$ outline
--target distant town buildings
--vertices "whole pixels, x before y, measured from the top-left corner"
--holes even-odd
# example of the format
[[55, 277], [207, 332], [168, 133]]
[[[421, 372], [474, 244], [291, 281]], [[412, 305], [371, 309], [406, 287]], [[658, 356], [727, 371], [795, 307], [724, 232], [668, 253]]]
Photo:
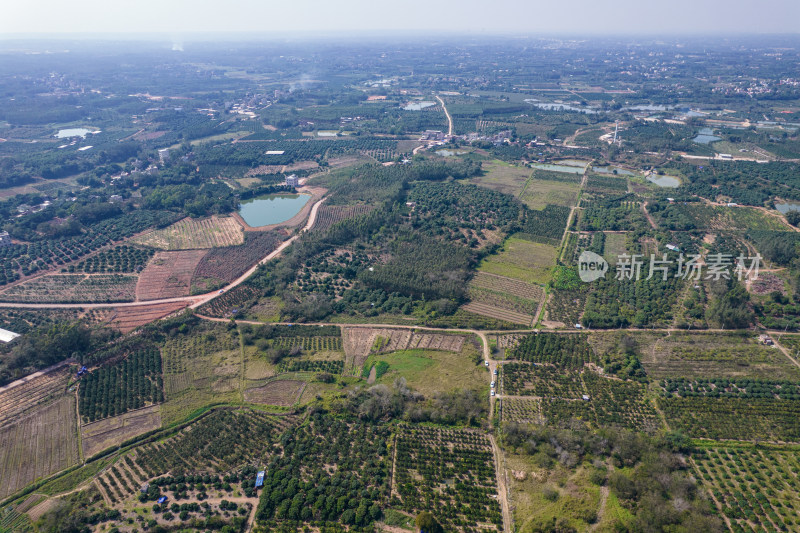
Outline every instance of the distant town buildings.
[[4, 231], [0, 232], [0, 247], [12, 245], [10, 234], [7, 231]]

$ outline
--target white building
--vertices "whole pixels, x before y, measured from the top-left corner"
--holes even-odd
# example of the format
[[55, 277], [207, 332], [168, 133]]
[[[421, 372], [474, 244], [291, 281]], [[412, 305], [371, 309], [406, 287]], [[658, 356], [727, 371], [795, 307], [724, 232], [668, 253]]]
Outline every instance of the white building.
[[11, 238], [8, 232], [4, 231], [0, 232], [0, 247], [5, 246], [12, 245]]
[[162, 164], [170, 159], [170, 153], [168, 148], [163, 148], [165, 149], [159, 149], [158, 152], [159, 158]]
[[0, 341], [5, 343], [9, 343], [21, 335], [4, 329], [0, 328]]
[[299, 186], [299, 178], [294, 174], [291, 175], [286, 177], [285, 182], [287, 186], [295, 188]]

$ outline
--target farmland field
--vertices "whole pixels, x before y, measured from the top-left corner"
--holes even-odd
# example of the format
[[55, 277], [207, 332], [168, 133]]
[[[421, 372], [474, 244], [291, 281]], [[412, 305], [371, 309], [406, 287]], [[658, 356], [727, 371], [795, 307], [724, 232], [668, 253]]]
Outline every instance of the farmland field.
[[539, 210], [543, 209], [548, 205], [555, 205], [569, 207], [576, 205], [579, 189], [580, 191], [580, 181], [555, 181], [543, 179], [537, 179], [538, 170], [529, 182], [520, 200], [532, 209]]
[[84, 422], [92, 422], [100, 419], [118, 415], [130, 410], [140, 409], [146, 405], [163, 402], [162, 360], [158, 348], [153, 346], [145, 346], [137, 349], [123, 360], [92, 370], [81, 379], [79, 389], [79, 411]]
[[15, 385], [4, 387], [0, 394], [0, 428], [11, 423], [28, 412], [36, 409], [37, 405], [48, 401], [64, 394], [71, 373], [68, 367], [62, 366], [35, 377], [31, 377], [18, 381]]
[[[434, 512], [446, 531], [502, 531], [503, 524], [498, 499], [494, 457], [489, 439], [482, 433], [469, 430], [403, 426], [398, 430], [396, 458], [395, 487], [400, 496], [403, 511], [412, 513], [427, 510]], [[458, 492], [454, 493], [448, 485], [453, 485]]]
[[369, 356], [362, 369], [367, 373], [372, 365], [384, 362], [388, 365], [384, 374], [374, 383], [390, 385], [399, 377], [405, 378], [409, 386], [427, 395], [454, 389], [475, 389], [475, 387], [486, 383], [486, 368], [477, 362], [478, 349], [466, 342], [462, 353], [416, 349], [405, 350]]
[[212, 290], [220, 285], [234, 281], [252, 266], [262, 259], [277, 247], [282, 239], [278, 233], [254, 231], [246, 233], [244, 245], [220, 248], [216, 248], [208, 252], [199, 263], [192, 279], [192, 292], [201, 292]]
[[626, 381], [602, 376], [592, 370], [575, 371], [548, 365], [533, 365], [522, 363], [509, 363], [502, 366], [502, 393], [514, 396], [530, 396], [534, 401], [516, 402], [517, 398], [511, 398], [511, 404], [503, 407], [509, 411], [502, 414], [505, 419], [526, 422], [543, 419], [546, 423], [553, 425], [574, 418], [600, 426], [621, 426], [642, 431], [655, 431], [659, 425], [656, 413], [647, 395], [647, 385], [634, 381]]
[[470, 313], [514, 324], [519, 324], [530, 327], [535, 320], [535, 316], [507, 309], [508, 306], [500, 307], [476, 300], [474, 300], [461, 306], [461, 309]]
[[286, 407], [293, 405], [300, 397], [306, 384], [304, 381], [288, 380], [273, 380], [262, 386], [246, 389], [243, 394], [246, 401], [253, 403], [283, 406]]
[[532, 172], [530, 168], [512, 165], [498, 160], [494, 160], [483, 165], [484, 175], [469, 179], [470, 183], [489, 188], [513, 196], [517, 196], [523, 189]]
[[187, 302], [174, 302], [172, 303], [166, 303], [132, 307], [121, 307], [114, 309], [112, 313], [108, 318], [108, 325], [118, 330], [122, 333], [127, 333], [141, 326], [169, 315], [187, 306]]
[[153, 249], [135, 247], [128, 245], [120, 245], [97, 253], [82, 261], [76, 265], [68, 267], [67, 271], [71, 273], [75, 272], [94, 273], [137, 273], [146, 265], [150, 258], [154, 253]]
[[165, 474], [171, 470], [177, 468], [199, 473], [208, 472], [212, 463], [222, 471], [241, 466], [247, 462], [263, 456], [264, 452], [270, 450], [273, 444], [278, 442], [282, 431], [292, 423], [292, 418], [270, 416], [260, 412], [246, 409], [238, 410], [215, 410], [191, 425], [188, 429], [167, 440], [145, 445], [136, 449], [137, 463], [149, 478]]
[[520, 323], [528, 325], [533, 323], [543, 299], [544, 291], [540, 286], [529, 284], [518, 280], [484, 272], [478, 272], [471, 281], [468, 287], [468, 293], [471, 303], [464, 307], [469, 311], [486, 316], [514, 321], [519, 318]]
[[137, 298], [141, 301], [175, 297], [188, 295], [190, 292], [192, 276], [207, 252], [203, 250], [186, 250], [188, 251], [159, 252], [155, 255], [141, 273], [136, 289]]
[[374, 207], [364, 204], [342, 206], [322, 204], [318, 210], [316, 220], [312, 231], [325, 231], [335, 224], [341, 221], [351, 219], [370, 212]]
[[109, 274], [51, 274], [29, 280], [5, 290], [0, 295], [0, 299], [11, 302], [30, 303], [72, 303], [105, 302], [126, 302], [134, 300], [137, 282], [137, 277], [133, 275]]
[[531, 284], [543, 284], [549, 281], [552, 267], [556, 264], [557, 252], [555, 247], [544, 244], [536, 243], [515, 237], [510, 237], [506, 242], [501, 252], [496, 255], [490, 256], [482, 262], [479, 268], [480, 271], [516, 279]]
[[776, 348], [764, 346], [751, 334], [746, 335], [696, 332], [691, 334], [687, 333], [674, 333], [654, 343], [653, 347], [643, 351], [642, 363], [649, 376], [658, 379], [674, 377], [693, 378], [730, 378], [741, 377], [800, 380], [800, 370]]
[[228, 216], [219, 217], [214, 216], [202, 219], [186, 218], [177, 222], [166, 228], [149, 232], [133, 239], [132, 242], [165, 250], [175, 250], [204, 249], [239, 245], [244, 242], [244, 232], [241, 225], [234, 217]]
[[75, 407], [75, 400], [73, 396], [63, 396], [47, 405], [42, 406], [17, 419], [11, 424], [4, 424], [0, 430], [0, 498], [4, 498], [38, 478], [50, 475], [77, 463], [79, 456]]
[[240, 400], [239, 390], [242, 367], [242, 358], [237, 331], [230, 332], [222, 326], [212, 327], [208, 326], [188, 336], [179, 335], [166, 341], [162, 347], [164, 392], [166, 400], [162, 407], [161, 414], [166, 424], [181, 419], [193, 410], [216, 401]]
[[800, 466], [796, 449], [773, 449], [769, 447], [721, 447], [701, 447], [691, 454], [698, 478], [714, 497], [721, 513], [731, 520], [733, 532], [770, 531], [784, 531], [795, 530], [799, 526], [800, 506]]
[[81, 430], [84, 456], [88, 458], [101, 451], [111, 446], [117, 445], [135, 436], [161, 427], [160, 407], [156, 405], [151, 406], [99, 421], [82, 425]]
[[718, 398], [699, 396], [682, 398], [674, 397], [658, 399], [658, 404], [670, 427], [695, 438], [757, 440], [763, 440], [787, 442], [800, 442], [800, 400], [781, 400], [769, 398], [723, 397]]
[[465, 337], [460, 335], [449, 335], [418, 332], [402, 329], [366, 328], [352, 328], [342, 327], [342, 345], [346, 355], [345, 372], [354, 375], [358, 375], [368, 355], [372, 353], [389, 352], [410, 349], [423, 349], [459, 352], [463, 349]]

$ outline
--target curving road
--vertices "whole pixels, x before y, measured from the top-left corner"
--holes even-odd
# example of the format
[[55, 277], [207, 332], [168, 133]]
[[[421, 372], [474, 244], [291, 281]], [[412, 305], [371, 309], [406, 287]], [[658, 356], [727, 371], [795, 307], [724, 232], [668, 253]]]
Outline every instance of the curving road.
[[[219, 289], [202, 295], [188, 296], [143, 301], [111, 303], [76, 303], [72, 304], [56, 303], [30, 303], [0, 302], [0, 307], [5, 308], [40, 309], [83, 309], [106, 308], [138, 307], [169, 303], [188, 302], [190, 308], [194, 309], [212, 300], [222, 294]], [[298, 238], [302, 233], [311, 229], [316, 221], [318, 209], [326, 198], [322, 198], [312, 206], [307, 223], [300, 232], [285, 241], [238, 278], [223, 288], [221, 292], [226, 292], [238, 286], [253, 274], [259, 266], [271, 260], [279, 255]]]
[[448, 111], [443, 100], [440, 96], [436, 95], [435, 97], [440, 103], [446, 115], [448, 122], [448, 136], [453, 136], [453, 122], [451, 116]]

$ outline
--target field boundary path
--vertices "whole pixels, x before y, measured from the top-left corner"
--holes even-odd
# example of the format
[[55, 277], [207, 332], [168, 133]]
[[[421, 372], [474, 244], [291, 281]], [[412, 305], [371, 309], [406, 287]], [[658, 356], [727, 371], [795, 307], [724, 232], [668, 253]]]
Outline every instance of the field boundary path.
[[507, 482], [506, 471], [504, 464], [504, 457], [497, 444], [494, 435], [490, 434], [488, 436], [490, 441], [495, 459], [496, 467], [496, 472], [498, 492], [498, 497], [501, 508], [503, 520], [503, 527], [504, 533], [513, 533], [513, 520], [508, 499], [509, 489]]

